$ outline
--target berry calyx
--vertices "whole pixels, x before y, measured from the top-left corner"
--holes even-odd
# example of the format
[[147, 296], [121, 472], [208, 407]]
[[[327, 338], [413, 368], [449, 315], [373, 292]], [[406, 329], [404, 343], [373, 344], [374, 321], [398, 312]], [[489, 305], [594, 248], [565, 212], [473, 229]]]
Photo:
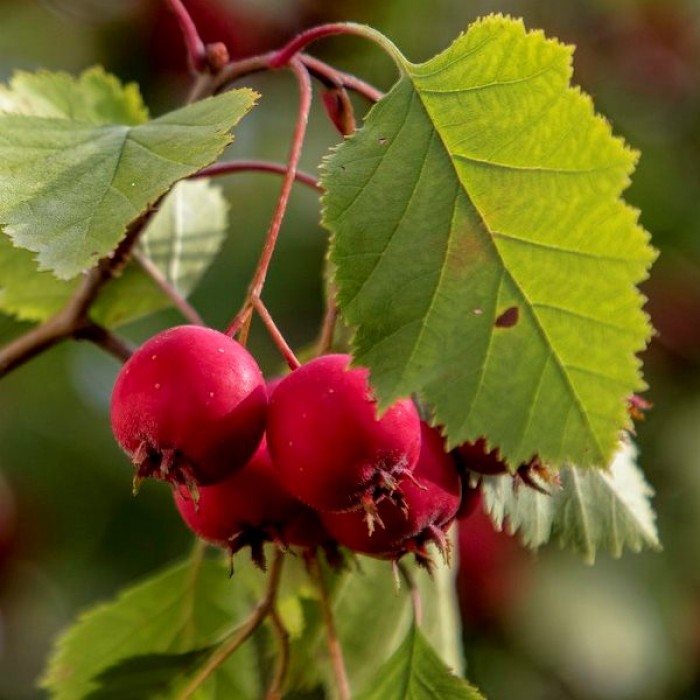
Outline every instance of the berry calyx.
[[368, 370], [364, 368], [349, 369], [350, 355], [336, 354], [319, 357], [301, 366], [282, 379], [273, 391], [269, 402], [267, 435], [270, 451], [283, 485], [295, 496], [317, 510], [338, 512], [364, 508], [371, 524], [376, 518], [376, 504], [388, 494], [400, 501], [403, 495], [398, 480], [414, 468], [420, 451], [420, 421], [416, 408], [410, 400], [398, 400], [381, 417], [377, 417], [376, 404], [368, 383]]
[[258, 447], [264, 431], [267, 400], [263, 377], [253, 357], [237, 341], [215, 330], [198, 326], [178, 326], [159, 333], [141, 346], [125, 364], [116, 380], [111, 400], [111, 424], [116, 439], [135, 464], [135, 489], [143, 478], [149, 477], [186, 485], [195, 492], [197, 486], [215, 483], [245, 464]]
[[505, 461], [501, 459], [499, 450], [496, 448], [489, 450], [486, 440], [482, 437], [473, 442], [465, 442], [454, 449], [453, 453], [458, 461], [464, 468], [482, 475], [497, 475], [511, 473]]
[[232, 555], [245, 546], [250, 546], [252, 559], [260, 568], [264, 568], [263, 543], [274, 542], [284, 547], [290, 544], [315, 545], [310, 536], [307, 541], [301, 541], [304, 531], [304, 524], [316, 514], [287, 492], [279, 483], [276, 470], [271, 461], [264, 438], [256, 453], [245, 466], [217, 483], [199, 488], [198, 502], [194, 499], [186, 487], [181, 485], [174, 490], [174, 499], [179, 512], [188, 527], [205, 540], [229, 550]]
[[494, 476], [510, 474], [516, 479], [530, 487], [546, 495], [550, 494], [539, 482], [557, 487], [560, 485], [559, 476], [544, 465], [537, 455], [527, 462], [520, 464], [516, 470], [512, 471], [501, 457], [498, 448], [489, 450], [485, 439], [480, 438], [473, 442], [465, 442], [454, 449], [452, 453], [457, 463], [461, 468], [486, 476]]
[[462, 493], [460, 476], [451, 457], [445, 451], [443, 438], [437, 430], [422, 422], [420, 456], [414, 471], [401, 479], [400, 486], [403, 492], [403, 503], [397, 503], [393, 498], [386, 498], [377, 505], [377, 515], [383, 525], [369, 533], [361, 513], [357, 511], [342, 513], [322, 513], [321, 518], [328, 532], [342, 545], [356, 552], [370, 555], [380, 558], [395, 560], [409, 552], [414, 554], [418, 563], [429, 569], [432, 563], [426, 546], [433, 542], [446, 560], [449, 555], [449, 544], [445, 533], [459, 510]]

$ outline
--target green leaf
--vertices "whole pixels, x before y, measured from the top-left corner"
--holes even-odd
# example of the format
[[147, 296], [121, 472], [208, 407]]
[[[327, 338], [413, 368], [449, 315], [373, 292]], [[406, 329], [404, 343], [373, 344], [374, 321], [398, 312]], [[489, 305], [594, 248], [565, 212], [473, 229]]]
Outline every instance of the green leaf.
[[[41, 269], [50, 269], [61, 279], [70, 279], [93, 265], [116, 246], [123, 236], [127, 226], [179, 180], [192, 174], [215, 160], [232, 138], [230, 130], [254, 104], [256, 93], [246, 89], [227, 92], [171, 112], [147, 123], [106, 124], [100, 121], [102, 114], [98, 109], [92, 115], [96, 121], [0, 112], [0, 223], [16, 245], [35, 252]], [[45, 83], [51, 79], [43, 73]]]
[[78, 280], [67, 281], [59, 280], [50, 271], [38, 271], [32, 252], [14, 246], [8, 237], [0, 233], [0, 310], [22, 320], [33, 321], [41, 321], [53, 315], [63, 307], [78, 284]]
[[653, 492], [636, 463], [636, 448], [630, 441], [620, 442], [619, 448], [608, 470], [583, 470], [569, 465], [560, 471], [561, 489], [551, 488], [551, 495], [544, 494], [520, 484], [510, 476], [485, 477], [481, 480], [485, 508], [499, 529], [506, 527], [511, 533], [518, 532], [526, 546], [536, 549], [555, 537], [562, 547], [568, 547], [582, 554], [589, 563], [593, 563], [598, 549], [606, 550], [616, 557], [620, 557], [625, 546], [636, 552], [644, 547], [659, 550], [660, 546], [654, 512], [650, 503]]
[[338, 300], [345, 320], [356, 327], [354, 361], [371, 369], [371, 380], [384, 408], [398, 397], [418, 391], [434, 408], [435, 422], [445, 426], [450, 445], [485, 436], [514, 467], [538, 453], [545, 462], [557, 466], [569, 461], [584, 467], [608, 465], [621, 428], [629, 425], [626, 399], [644, 386], [636, 354], [644, 348], [651, 332], [636, 285], [644, 278], [654, 257], [646, 232], [637, 225], [637, 213], [620, 200], [637, 157], [593, 111], [591, 100], [571, 85], [571, 48], [524, 28], [522, 21], [497, 15], [478, 20], [443, 53], [420, 66], [398, 58], [403, 75], [390, 93], [373, 108], [361, 130], [343, 142], [325, 163], [324, 224], [333, 232], [331, 258], [337, 267]]
[[142, 251], [157, 267], [165, 279], [169, 282], [185, 297], [191, 292], [218, 252], [225, 238], [228, 222], [228, 205], [220, 187], [213, 185], [207, 180], [177, 182], [149, 224], [141, 240]]
[[[142, 663], [132, 657], [191, 652], [209, 646], [247, 614], [257, 601], [257, 596], [243, 580], [230, 579], [222, 562], [205, 559], [175, 566], [146, 581], [123, 592], [114, 601], [96, 607], [82, 615], [57, 643], [41, 685], [57, 700], [74, 700], [98, 691], [105, 676], [122, 678], [127, 683], [130, 673]], [[257, 661], [252, 647], [244, 646], [236, 652], [210, 685], [220, 683], [229, 689], [230, 695], [218, 695], [211, 691], [207, 698], [243, 698], [252, 700], [260, 695]], [[157, 680], [161, 671], [155, 662], [141, 679], [145, 683]], [[236, 673], [230, 673], [231, 664]]]
[[42, 71], [36, 73], [18, 72], [11, 79], [8, 87], [0, 86], [0, 112], [9, 112], [48, 118], [68, 119], [96, 124], [116, 123], [134, 125], [146, 122], [149, 116], [137, 86], [133, 83], [123, 86], [116, 77], [106, 73], [100, 66], [84, 71], [79, 77], [75, 78], [66, 73]]
[[360, 696], [357, 700], [385, 700], [390, 697], [394, 700], [483, 700], [481, 694], [472, 686], [452, 673], [440, 659], [419, 630], [414, 626], [410, 630], [404, 642], [387, 663], [381, 668], [369, 690]]
[[[58, 312], [68, 301], [82, 280], [82, 276], [69, 281], [57, 279], [50, 271], [39, 271], [31, 253], [26, 250], [14, 247], [8, 237], [0, 235], [0, 310], [25, 321], [43, 321]], [[91, 315], [94, 320], [108, 327], [116, 325], [168, 306], [171, 302], [156, 286], [152, 280], [135, 264], [131, 263], [125, 269], [121, 276], [109, 282], [101, 291], [95, 303], [91, 308]]]

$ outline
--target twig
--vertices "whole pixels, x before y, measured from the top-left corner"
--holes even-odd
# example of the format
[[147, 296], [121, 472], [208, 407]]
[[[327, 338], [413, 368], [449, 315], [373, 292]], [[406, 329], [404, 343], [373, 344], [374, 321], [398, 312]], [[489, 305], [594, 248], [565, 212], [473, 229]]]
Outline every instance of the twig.
[[[266, 53], [240, 60], [231, 62], [220, 68], [214, 75], [203, 73], [191, 91], [189, 98], [190, 102], [215, 94], [241, 78], [260, 72], [286, 67], [282, 65], [271, 65], [278, 56], [280, 51], [272, 51]], [[328, 87], [343, 87], [360, 95], [371, 102], [378, 102], [383, 96], [383, 92], [366, 82], [351, 74], [336, 69], [321, 60], [301, 52], [298, 57], [309, 71], [311, 75]]]
[[72, 337], [78, 340], [87, 340], [100, 347], [117, 359], [122, 362], [127, 361], [133, 352], [132, 346], [121, 338], [109, 330], [98, 324], [91, 322], [84, 327], [78, 328], [72, 333]]
[[205, 325], [203, 319], [196, 310], [165, 277], [157, 266], [153, 263], [151, 259], [137, 250], [133, 254], [134, 258], [146, 273], [180, 312], [186, 320], [195, 325]]
[[349, 22], [324, 24], [313, 27], [300, 33], [274, 54], [269, 61], [269, 67], [273, 69], [285, 66], [297, 58], [298, 54], [304, 50], [306, 46], [320, 39], [341, 34], [360, 37], [372, 41], [386, 52], [394, 61], [399, 69], [403, 71], [403, 56], [392, 42], [380, 32], [366, 25]]
[[338, 318], [338, 307], [334, 298], [330, 298], [327, 303], [325, 314], [322, 323], [317, 342], [317, 355], [327, 354], [331, 349], [333, 344], [336, 323]]
[[307, 129], [312, 97], [312, 93], [309, 73], [299, 60], [293, 59], [288, 66], [294, 73], [299, 86], [300, 102], [287, 165], [287, 170], [284, 176], [282, 187], [272, 219], [267, 232], [264, 245], [252, 280], [249, 288], [248, 297], [242, 308], [229, 326], [227, 333], [232, 334], [240, 329], [246, 335], [250, 317], [251, 299], [260, 298], [279, 233], [287, 208], [293, 184], [295, 180], [303, 144]]
[[205, 45], [191, 16], [181, 0], [166, 0], [178, 23], [182, 32], [187, 51], [188, 60], [190, 68], [193, 73], [201, 73], [206, 69], [207, 65]]
[[328, 591], [317, 557], [313, 556], [308, 560], [309, 571], [318, 588], [326, 633], [328, 649], [336, 682], [339, 700], [350, 700], [351, 696], [349, 681], [343, 658], [342, 650], [335, 626], [331, 600]]
[[188, 98], [190, 103], [217, 93], [230, 84], [243, 77], [270, 69], [269, 62], [275, 52], [267, 53], [228, 63], [213, 75], [202, 73], [198, 81], [193, 87]]
[[336, 69], [324, 62], [307, 54], [300, 54], [299, 58], [309, 71], [312, 76], [320, 81], [327, 87], [342, 87], [357, 93], [369, 101], [374, 102], [378, 101], [383, 97], [384, 93], [368, 83], [352, 75]]
[[[267, 172], [281, 175], [285, 175], [288, 167], [284, 164], [266, 161], [250, 160], [237, 160], [217, 163], [206, 168], [193, 175], [190, 179], [212, 177], [243, 172]], [[313, 175], [298, 170], [295, 174], [295, 180], [312, 188], [319, 192], [323, 192], [318, 180]]]
[[274, 53], [270, 61], [270, 68], [276, 68], [281, 67], [286, 65], [298, 55], [308, 45], [320, 39], [335, 35], [357, 33], [351, 30], [351, 25], [344, 23], [331, 23], [312, 27], [300, 33], [296, 36], [284, 46]]
[[293, 370], [299, 367], [301, 364], [277, 327], [265, 305], [259, 297], [253, 297], [251, 302], [266, 327], [272, 338], [289, 367]]
[[236, 630], [230, 638], [219, 646], [211, 655], [205, 664], [178, 696], [178, 700], [189, 700], [199, 688], [253, 633], [273, 610], [277, 592], [279, 585], [284, 557], [284, 551], [277, 550], [270, 568], [266, 589], [263, 597], [258, 603], [249, 616]]

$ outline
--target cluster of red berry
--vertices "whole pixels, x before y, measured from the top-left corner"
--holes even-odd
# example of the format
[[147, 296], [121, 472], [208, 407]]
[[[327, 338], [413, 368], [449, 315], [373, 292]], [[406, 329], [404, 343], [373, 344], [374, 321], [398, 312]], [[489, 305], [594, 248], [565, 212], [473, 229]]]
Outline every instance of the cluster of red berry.
[[357, 552], [394, 560], [411, 551], [422, 565], [430, 566], [427, 544], [433, 542], [444, 555], [449, 551], [445, 531], [456, 517], [470, 512], [474, 493], [465, 483], [463, 458], [471, 459], [467, 445], [453, 453], [446, 452], [442, 434], [422, 420], [411, 399], [398, 400], [379, 417], [364, 368], [349, 368], [350, 355], [326, 354], [299, 367], [286, 376], [266, 383], [254, 358], [237, 341], [215, 330], [196, 326], [179, 326], [156, 335], [133, 354], [117, 378], [112, 398], [111, 419], [114, 435], [135, 464], [135, 487], [146, 476], [171, 482], [177, 507], [187, 525], [198, 535], [233, 552], [249, 545], [256, 563], [263, 564], [263, 545], [266, 541], [334, 552], [338, 544]]

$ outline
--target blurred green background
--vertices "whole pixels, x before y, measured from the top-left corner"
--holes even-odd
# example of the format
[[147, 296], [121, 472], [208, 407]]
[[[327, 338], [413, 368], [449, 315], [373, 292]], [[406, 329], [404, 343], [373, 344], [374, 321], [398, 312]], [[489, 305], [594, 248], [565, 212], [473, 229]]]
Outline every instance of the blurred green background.
[[[324, 21], [351, 20], [368, 23], [388, 35], [411, 60], [424, 60], [443, 49], [475, 17], [493, 10], [524, 17], [527, 24], [575, 46], [575, 81], [594, 97], [597, 108], [643, 156], [627, 196], [662, 254], [645, 289], [658, 334], [645, 356], [653, 409], [638, 430], [642, 465], [654, 487], [664, 553], [627, 554], [619, 561], [602, 554], [594, 568], [552, 546], [531, 557], [477, 516], [462, 533], [462, 571], [460, 577], [468, 673], [490, 700], [689, 700], [700, 697], [700, 6], [699, 0], [430, 0], [335, 0], [188, 0], [206, 40], [224, 40], [237, 57], [273, 48], [302, 28]], [[118, 364], [89, 345], [60, 345], [7, 377], [0, 383], [0, 698], [18, 700], [43, 697], [34, 687], [53, 638], [83, 608], [184, 554], [192, 543], [161, 484], [146, 484], [138, 498], [131, 497], [129, 465], [109, 433], [108, 400]], [[50, 68], [77, 72], [98, 62], [123, 79], [138, 81], [154, 115], [180, 104], [189, 86], [179, 31], [160, 0], [0, 0], [0, 79], [5, 80], [17, 69]], [[321, 273], [326, 237], [318, 225], [318, 200], [300, 187], [295, 192], [264, 297], [294, 347], [313, 341], [322, 311]], [[232, 208], [230, 237], [223, 251], [192, 298], [209, 324], [224, 327], [242, 300], [279, 187], [278, 177], [238, 174], [225, 181]], [[285, 160], [296, 104], [294, 82], [284, 72], [245, 81], [264, 94], [259, 109], [236, 130], [235, 156]], [[376, 49], [355, 38], [338, 38], [314, 45], [312, 52], [387, 89], [395, 76], [392, 64]], [[313, 173], [326, 149], [338, 140], [316, 102], [302, 166]], [[121, 329], [134, 343], [181, 319], [169, 311]], [[256, 327], [250, 343], [265, 372], [274, 373], [280, 360], [263, 332]], [[0, 316], [0, 341], [16, 336], [25, 326]]]

